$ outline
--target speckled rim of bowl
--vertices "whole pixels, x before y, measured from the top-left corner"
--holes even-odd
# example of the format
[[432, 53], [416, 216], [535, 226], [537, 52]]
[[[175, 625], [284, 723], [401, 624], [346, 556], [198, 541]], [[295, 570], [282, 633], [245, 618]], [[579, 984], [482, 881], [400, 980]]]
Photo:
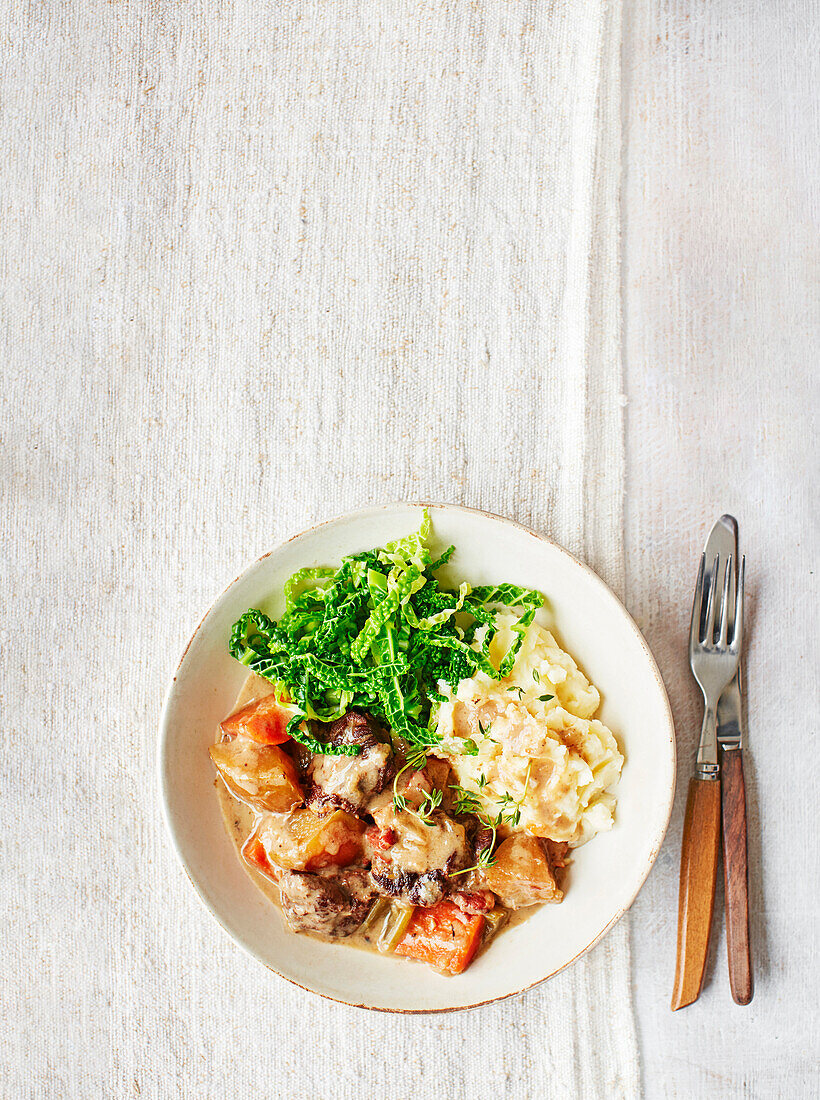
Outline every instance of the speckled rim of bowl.
[[[433, 1015], [467, 1011], [519, 996], [556, 976], [594, 948], [628, 912], [642, 888], [659, 853], [667, 832], [674, 801], [677, 768], [674, 720], [666, 688], [653, 654], [638, 626], [620, 599], [593, 569], [550, 538], [519, 522], [482, 509], [438, 501], [392, 501], [347, 512], [311, 526], [283, 541], [248, 565], [219, 595], [203, 613], [180, 658], [165, 694], [159, 721], [157, 752], [157, 784], [163, 819], [177, 859], [205, 909], [237, 946], [275, 975], [307, 993], [350, 1007], [383, 1013], [406, 1015]], [[667, 739], [671, 762], [671, 780], [663, 826], [659, 829], [635, 890], [629, 900], [618, 909], [609, 922], [586, 946], [560, 967], [515, 991], [468, 1005], [428, 1009], [401, 1009], [368, 1005], [331, 996], [303, 985], [281, 973], [233, 935], [204, 896], [186, 864], [169, 815], [162, 766], [168, 733], [167, 714], [178, 673], [192, 644], [210, 611], [251, 568], [285, 545], [337, 522], [369, 517], [396, 507], [412, 507], [458, 511], [481, 516], [516, 528], [536, 539], [548, 544], [588, 575], [615, 604], [642, 649], [664, 702], [667, 721]]]

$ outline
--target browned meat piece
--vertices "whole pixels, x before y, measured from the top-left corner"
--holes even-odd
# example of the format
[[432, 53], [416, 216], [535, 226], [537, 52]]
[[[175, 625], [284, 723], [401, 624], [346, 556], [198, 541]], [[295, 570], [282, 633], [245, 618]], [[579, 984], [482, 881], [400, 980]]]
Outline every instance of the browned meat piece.
[[569, 857], [570, 850], [568, 843], [563, 841], [555, 841], [544, 838], [541, 842], [554, 878], [558, 887], [562, 888]]
[[448, 761], [432, 757], [428, 758], [423, 770], [424, 773], [433, 787], [440, 790], [445, 791], [451, 781], [451, 768]]
[[407, 809], [396, 812], [389, 790], [370, 803], [368, 808], [377, 826], [365, 834], [365, 845], [372, 862], [371, 875], [380, 893], [422, 906], [433, 906], [448, 893], [452, 885], [450, 874], [469, 865], [470, 852], [463, 826], [439, 810], [424, 814], [424, 821], [417, 815], [421, 798], [413, 800], [413, 783], [411, 779], [402, 789], [407, 801]]
[[445, 897], [450, 886], [446, 873], [440, 870], [427, 871], [422, 874], [400, 871], [393, 865], [379, 860], [374, 862], [371, 872], [371, 877], [380, 894], [417, 905], [427, 907], [435, 905]]
[[[294, 763], [300, 780], [304, 783], [308, 778], [314, 755], [310, 749], [294, 741], [290, 741], [282, 746], [284, 750], [289, 756]], [[309, 781], [305, 784], [309, 786]]]
[[369, 799], [383, 790], [391, 774], [392, 750], [389, 744], [385, 744], [386, 734], [368, 713], [352, 710], [329, 726], [327, 738], [333, 745], [361, 745], [363, 751], [357, 756], [335, 755], [315, 755], [309, 767], [310, 784], [305, 801], [319, 814], [340, 808], [349, 813], [361, 813]]
[[480, 853], [491, 846], [494, 838], [492, 829], [487, 827], [485, 823], [473, 816], [462, 818], [471, 855], [471, 862], [476, 863]]
[[345, 937], [350, 935], [360, 926], [377, 894], [365, 869], [348, 868], [343, 870], [325, 873], [289, 872], [281, 876], [279, 885], [282, 908], [288, 926], [295, 932], [308, 932], [328, 937]]
[[327, 739], [334, 745], [370, 745], [385, 739], [385, 730], [370, 714], [362, 710], [351, 710], [331, 723], [327, 732]]
[[455, 782], [449, 762], [430, 756], [422, 769], [405, 772], [400, 781], [401, 790], [407, 797], [415, 802], [419, 802], [428, 794], [434, 791], [439, 791], [442, 795], [440, 809], [449, 814], [452, 810], [453, 800], [450, 785]]
[[450, 766], [447, 761], [432, 757], [428, 757], [423, 769], [404, 772], [399, 784], [407, 795], [417, 801], [434, 790], [441, 791], [444, 796], [448, 795], [452, 774]]
[[451, 899], [461, 910], [469, 915], [483, 914], [493, 909], [495, 905], [495, 896], [491, 891], [484, 889], [468, 891], [461, 890], [453, 893]]

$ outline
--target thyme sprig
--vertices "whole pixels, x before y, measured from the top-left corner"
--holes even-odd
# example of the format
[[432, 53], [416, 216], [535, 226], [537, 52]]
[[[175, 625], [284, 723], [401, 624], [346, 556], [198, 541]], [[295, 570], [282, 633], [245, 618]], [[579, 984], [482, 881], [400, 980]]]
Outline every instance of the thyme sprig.
[[435, 824], [435, 812], [440, 808], [444, 794], [438, 789], [425, 793], [419, 806], [415, 808], [408, 802], [406, 797], [398, 792], [396, 785], [401, 774], [410, 767], [423, 767], [428, 758], [419, 751], [411, 755], [394, 780], [393, 789], [393, 808], [396, 813], [408, 812], [414, 816], [424, 825], [432, 828]]
[[440, 807], [443, 796], [441, 790], [435, 789], [425, 795], [417, 810], [411, 812], [425, 825], [432, 828], [435, 824], [434, 813]]
[[452, 873], [451, 877], [468, 873], [472, 871], [489, 868], [495, 865], [497, 861], [493, 852], [494, 838], [492, 843], [478, 852], [476, 856], [476, 863], [469, 867], [461, 869]]
[[[495, 865], [496, 861], [495, 849], [498, 829], [502, 822], [502, 818], [500, 814], [494, 818], [490, 818], [480, 812], [475, 814], [481, 823], [492, 830], [492, 836], [488, 844], [477, 852], [475, 864], [452, 873], [451, 877], [477, 870], [489, 868]], [[469, 797], [469, 793], [462, 788], [454, 788], [463, 794]]]
[[[453, 784], [450, 788], [454, 793], [454, 812], [458, 815], [473, 815], [487, 828], [492, 829], [492, 836], [489, 844], [484, 846], [476, 855], [476, 864], [452, 873], [451, 877], [472, 871], [493, 866], [496, 861], [494, 850], [497, 838], [497, 831], [503, 819], [500, 814], [492, 818], [485, 814], [479, 801], [477, 795], [458, 784]], [[486, 777], [482, 775], [482, 779], [486, 781]]]
[[455, 815], [469, 815], [480, 816], [482, 813], [482, 807], [476, 795], [459, 785], [456, 784], [449, 787], [455, 794], [453, 808]]
[[[495, 816], [488, 815], [484, 810], [477, 794], [457, 784], [450, 787], [454, 794], [454, 811], [456, 815], [473, 815], [486, 827], [492, 830], [491, 842], [477, 853], [475, 865], [453, 873], [451, 877], [471, 871], [493, 866], [496, 861], [494, 851], [499, 827], [504, 823], [515, 829], [520, 823], [522, 806], [526, 798], [532, 763], [531, 759], [528, 764], [524, 782], [524, 790], [520, 799], [516, 801], [509, 792], [503, 792], [497, 799], [499, 810]], [[486, 775], [482, 772], [476, 782], [480, 792], [487, 784]]]
[[501, 808], [500, 813], [501, 819], [513, 828], [517, 827], [520, 822], [522, 807], [527, 795], [527, 790], [531, 773], [532, 761], [531, 758], [528, 763], [523, 786], [523, 793], [520, 799], [516, 800], [507, 792], [503, 792], [498, 800], [498, 804]]
[[393, 806], [396, 813], [400, 813], [407, 809], [407, 799], [398, 792], [397, 783], [402, 774], [409, 769], [420, 770], [427, 764], [427, 750], [425, 746], [416, 746], [409, 751], [403, 766], [397, 773], [393, 782]]

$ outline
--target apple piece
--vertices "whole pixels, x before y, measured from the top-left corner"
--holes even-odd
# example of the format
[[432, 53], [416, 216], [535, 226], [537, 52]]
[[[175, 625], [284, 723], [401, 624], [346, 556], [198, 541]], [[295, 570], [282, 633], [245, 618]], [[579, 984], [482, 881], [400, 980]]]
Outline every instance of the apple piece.
[[321, 817], [308, 808], [294, 809], [287, 815], [266, 815], [260, 819], [252, 835], [256, 835], [261, 843], [270, 862], [285, 870], [312, 871], [331, 866], [346, 866], [358, 860], [363, 854], [363, 835], [366, 824], [342, 810]]
[[210, 746], [209, 751], [212, 761], [229, 790], [241, 800], [259, 810], [286, 813], [303, 801], [303, 793], [294, 763], [280, 747], [273, 745], [260, 745], [243, 738]]
[[542, 902], [560, 902], [564, 895], [558, 888], [541, 840], [528, 834], [515, 834], [503, 842], [496, 851], [494, 864], [482, 871], [482, 883], [496, 895], [501, 903], [511, 909], [522, 908]]

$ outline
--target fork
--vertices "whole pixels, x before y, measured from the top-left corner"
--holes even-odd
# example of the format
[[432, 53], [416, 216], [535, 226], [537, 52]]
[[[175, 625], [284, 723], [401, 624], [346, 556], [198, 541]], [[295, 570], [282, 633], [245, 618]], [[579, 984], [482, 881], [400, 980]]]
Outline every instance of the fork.
[[718, 554], [708, 571], [705, 553], [701, 558], [694, 598], [690, 628], [689, 655], [691, 670], [704, 696], [704, 718], [696, 762], [696, 773], [689, 786], [682, 843], [678, 917], [677, 961], [672, 1006], [673, 1011], [693, 1002], [700, 994], [705, 968], [713, 910], [720, 834], [721, 809], [717, 730], [717, 707], [720, 696], [737, 673], [742, 643], [745, 557], [742, 561], [736, 584], [732, 554], [724, 562], [720, 584], [721, 562]]

